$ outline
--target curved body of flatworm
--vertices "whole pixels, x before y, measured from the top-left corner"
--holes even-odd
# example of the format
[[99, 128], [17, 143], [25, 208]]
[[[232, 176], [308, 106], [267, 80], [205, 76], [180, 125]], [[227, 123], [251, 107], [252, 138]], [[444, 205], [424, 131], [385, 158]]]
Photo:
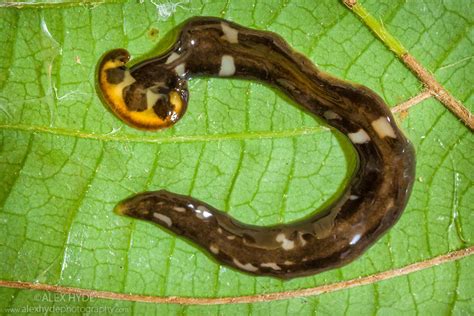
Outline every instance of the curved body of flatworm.
[[115, 114], [132, 126], [144, 129], [158, 129], [172, 125], [184, 114], [188, 100], [187, 79], [196, 76], [230, 77], [256, 80], [278, 88], [307, 111], [322, 118], [349, 138], [358, 153], [359, 163], [356, 171], [339, 199], [313, 216], [292, 223], [263, 227], [244, 224], [209, 205], [194, 198], [164, 191], [140, 193], [121, 202], [116, 209], [118, 213], [154, 222], [198, 244], [221, 263], [252, 274], [273, 276], [286, 279], [299, 276], [309, 275], [346, 264], [359, 256], [398, 220], [408, 200], [414, 178], [415, 158], [413, 147], [397, 127], [389, 110], [380, 97], [367, 88], [340, 80], [318, 70], [307, 58], [293, 51], [283, 39], [274, 33], [249, 29], [222, 19], [201, 17], [191, 19], [184, 23], [176, 42], [166, 53], [138, 64], [129, 69], [125, 65], [129, 58], [128, 52], [122, 49], [112, 50], [101, 59], [98, 69], [99, 94]]

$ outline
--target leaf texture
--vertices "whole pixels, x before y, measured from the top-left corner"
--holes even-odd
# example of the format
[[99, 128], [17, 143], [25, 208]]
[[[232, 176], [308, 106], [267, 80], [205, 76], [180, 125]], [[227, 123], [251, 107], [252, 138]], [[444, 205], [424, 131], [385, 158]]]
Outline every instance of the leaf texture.
[[[174, 128], [154, 134], [138, 131], [124, 125], [106, 110], [95, 93], [95, 66], [102, 53], [123, 46], [136, 58], [156, 49], [164, 35], [187, 18], [196, 15], [220, 16], [247, 26], [276, 32], [326, 72], [367, 86], [380, 94], [392, 106], [420, 92], [421, 84], [353, 14], [337, 1], [291, 1], [135, 2], [76, 4], [68, 2], [26, 4], [21, 9], [0, 6], [0, 42], [4, 51], [0, 54], [0, 137], [0, 279], [31, 282], [144, 295], [190, 297], [231, 297], [305, 288], [342, 281], [397, 268], [474, 245], [473, 135], [433, 98], [414, 106], [400, 124], [417, 149], [417, 179], [408, 207], [398, 224], [360, 259], [350, 265], [318, 275], [284, 282], [269, 278], [248, 276], [218, 265], [191, 244], [149, 224], [113, 215], [112, 209], [118, 201], [138, 191], [163, 189], [192, 195], [230, 213], [243, 222], [267, 225], [290, 221], [309, 214], [340, 191], [355, 165], [355, 155], [348, 141], [298, 109], [279, 94], [258, 83], [236, 80], [196, 79], [190, 82], [191, 97], [187, 114]], [[473, 264], [472, 257], [395, 279], [315, 297], [251, 304], [212, 306], [157, 305], [94, 299], [66, 303], [39, 292], [1, 288], [1, 307], [7, 313], [14, 313], [10, 308], [33, 306], [119, 307], [107, 313], [257, 314], [338, 314], [383, 313], [394, 314], [441, 313], [472, 314]], [[473, 9], [469, 1], [365, 1], [361, 2], [459, 99], [472, 110], [473, 96], [472, 25]]]

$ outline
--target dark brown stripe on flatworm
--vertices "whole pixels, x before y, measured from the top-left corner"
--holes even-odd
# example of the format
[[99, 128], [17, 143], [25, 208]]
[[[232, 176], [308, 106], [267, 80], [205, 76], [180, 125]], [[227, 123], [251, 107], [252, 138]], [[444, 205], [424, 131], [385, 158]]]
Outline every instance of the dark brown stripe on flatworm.
[[163, 98], [161, 98], [157, 100], [153, 107], [154, 112], [160, 117], [164, 119], [169, 115], [169, 113], [173, 111], [173, 107], [168, 101]]
[[119, 68], [113, 68], [106, 70], [107, 76], [107, 81], [110, 83], [114, 84], [118, 84], [123, 81], [125, 74], [124, 75], [124, 70]]
[[136, 84], [132, 84], [124, 88], [123, 93], [125, 101], [129, 110], [134, 111], [143, 111], [147, 109], [147, 100], [146, 93], [140, 86]]
[[[343, 81], [320, 71], [304, 56], [292, 50], [282, 38], [274, 33], [249, 29], [222, 19], [201, 17], [191, 19], [184, 23], [180, 34], [174, 46], [164, 54], [137, 64], [130, 69], [130, 74], [136, 82], [122, 93], [128, 109], [143, 109], [143, 95], [149, 92], [149, 97], [157, 98], [151, 93], [170, 94], [176, 91], [185, 107], [188, 95], [186, 80], [194, 76], [233, 77], [261, 81], [282, 91], [309, 113], [319, 116], [348, 137], [356, 149], [359, 160], [358, 168], [341, 196], [324, 210], [311, 217], [291, 223], [265, 227], [244, 224], [209, 205], [192, 197], [161, 191], [139, 193], [121, 202], [117, 207], [118, 213], [153, 222], [192, 241], [207, 251], [221, 263], [251, 274], [272, 276], [285, 279], [312, 274], [347, 264], [358, 257], [396, 223], [407, 203], [415, 175], [415, 154], [412, 146], [399, 129], [383, 100], [368, 88]], [[163, 105], [167, 98], [160, 98], [155, 101], [161, 104], [156, 114], [164, 123], [153, 128], [166, 127], [177, 121], [167, 117], [178, 114]], [[109, 60], [128, 57], [126, 52], [119, 50], [106, 55], [99, 65], [106, 65]], [[143, 87], [138, 98], [132, 88], [138, 86]], [[109, 92], [105, 86], [100, 86], [100, 93], [105, 95]], [[116, 105], [108, 98], [104, 97], [113, 109]], [[135, 124], [127, 118], [127, 124]]]

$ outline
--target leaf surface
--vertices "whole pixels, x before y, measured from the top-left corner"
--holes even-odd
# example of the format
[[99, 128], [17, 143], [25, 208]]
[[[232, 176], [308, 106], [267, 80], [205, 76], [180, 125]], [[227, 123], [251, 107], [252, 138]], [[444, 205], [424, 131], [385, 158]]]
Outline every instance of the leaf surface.
[[[400, 124], [417, 149], [417, 180], [408, 206], [398, 224], [361, 258], [348, 266], [313, 276], [284, 282], [269, 278], [248, 276], [216, 264], [194, 246], [150, 224], [116, 216], [111, 210], [118, 201], [138, 191], [164, 189], [194, 196], [228, 212], [243, 222], [265, 225], [289, 221], [305, 216], [334, 196], [346, 181], [356, 159], [349, 143], [267, 87], [257, 83], [237, 80], [197, 79], [190, 82], [191, 98], [187, 114], [175, 127], [155, 134], [137, 131], [124, 125], [106, 110], [95, 93], [95, 66], [103, 52], [123, 46], [137, 58], [155, 49], [164, 35], [184, 20], [195, 15], [220, 16], [254, 28], [275, 31], [327, 73], [365, 85], [376, 91], [392, 106], [420, 92], [421, 84], [350, 11], [337, 1], [279, 1], [111, 3], [78, 6], [68, 2], [21, 8], [0, 8], [0, 42], [4, 51], [0, 56], [0, 250], [0, 279], [157, 296], [204, 297], [240, 296], [314, 287], [390, 270], [474, 245], [473, 135], [433, 98], [413, 107]], [[472, 312], [472, 257], [383, 282], [314, 297], [244, 305], [218, 306], [183, 306], [89, 300], [76, 306], [112, 306], [126, 308], [126, 312], [234, 314], [335, 313], [387, 313]], [[472, 5], [467, 1], [372, 1], [362, 2], [462, 102], [472, 109], [473, 66], [472, 57]], [[28, 302], [43, 306], [61, 306], [62, 302], [40, 298], [41, 292], [1, 289], [3, 308], [23, 306]]]

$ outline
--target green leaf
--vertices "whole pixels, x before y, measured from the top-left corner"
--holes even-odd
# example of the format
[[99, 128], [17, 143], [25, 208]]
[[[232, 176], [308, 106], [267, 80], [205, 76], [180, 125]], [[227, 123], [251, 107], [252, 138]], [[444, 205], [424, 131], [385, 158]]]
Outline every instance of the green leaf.
[[[95, 67], [100, 56], [109, 49], [125, 47], [137, 58], [155, 49], [165, 34], [187, 18], [196, 15], [221, 16], [247, 26], [276, 32], [326, 72], [373, 88], [392, 106], [420, 92], [423, 86], [385, 46], [343, 5], [336, 1], [212, 1], [96, 3], [84, 6], [69, 2], [25, 4], [19, 9], [0, 3], [0, 136], [0, 279], [152, 296], [207, 297], [229, 297], [296, 290], [353, 279], [424, 261], [474, 244], [474, 180], [473, 135], [433, 98], [414, 106], [400, 124], [417, 149], [417, 180], [408, 206], [399, 223], [360, 259], [343, 268], [285, 282], [269, 278], [249, 276], [218, 265], [192, 245], [152, 225], [115, 215], [111, 210], [119, 200], [138, 191], [164, 189], [194, 196], [228, 212], [242, 221], [262, 225], [290, 221], [311, 213], [339, 190], [350, 173], [355, 158], [349, 144], [269, 88], [253, 82], [235, 80], [197, 79], [190, 83], [191, 98], [187, 114], [174, 128], [154, 134], [135, 130], [124, 125], [106, 110], [95, 93]], [[473, 261], [471, 257], [398, 278], [312, 297], [239, 305], [203, 306], [160, 305], [91, 299], [65, 302], [45, 292], [1, 288], [0, 308], [6, 313], [15, 313], [10, 308], [30, 306], [91, 308], [122, 308], [107, 313], [269, 314], [281, 314], [440, 313], [468, 314], [473, 312]], [[472, 28], [473, 8], [469, 1], [361, 1], [462, 103], [472, 108], [473, 93]]]

